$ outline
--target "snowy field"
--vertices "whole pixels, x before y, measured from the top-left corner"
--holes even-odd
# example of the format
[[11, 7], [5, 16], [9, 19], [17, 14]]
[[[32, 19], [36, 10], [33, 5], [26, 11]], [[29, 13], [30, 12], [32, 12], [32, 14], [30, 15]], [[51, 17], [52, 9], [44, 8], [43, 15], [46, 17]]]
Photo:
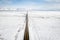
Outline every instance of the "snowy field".
[[25, 23], [25, 17], [24, 12], [0, 12], [0, 40], [23, 40], [24, 33]]
[[[28, 13], [29, 17], [28, 15], [29, 21], [29, 32], [30, 40], [60, 40], [60, 12], [58, 11], [29, 11]], [[23, 40], [24, 33], [25, 25], [25, 16], [26, 12], [0, 12], [0, 40]]]
[[33, 11], [29, 12], [29, 24], [30, 36], [30, 40], [60, 40], [60, 12], [56, 11], [57, 12], [53, 11]]

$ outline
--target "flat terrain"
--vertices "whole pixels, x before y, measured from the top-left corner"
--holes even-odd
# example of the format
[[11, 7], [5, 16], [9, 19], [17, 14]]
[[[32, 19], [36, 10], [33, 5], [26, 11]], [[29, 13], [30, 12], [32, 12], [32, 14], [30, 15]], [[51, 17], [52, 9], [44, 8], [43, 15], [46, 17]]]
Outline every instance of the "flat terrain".
[[[29, 36], [30, 38], [28, 39], [33, 40], [60, 40], [60, 12], [53, 12], [49, 11], [51, 12], [45, 11], [47, 12], [43, 11], [45, 12], [41, 12], [37, 11], [39, 12], [29, 12], [28, 18], [29, 18], [28, 24], [29, 28]], [[4, 40], [2, 39], [7, 40], [23, 40], [24, 37], [25, 25], [26, 27], [25, 22], [25, 17], [22, 16], [24, 16], [22, 13], [22, 15], [18, 13], [18, 14], [14, 12], [13, 13], [11, 12], [0, 12], [0, 40]]]

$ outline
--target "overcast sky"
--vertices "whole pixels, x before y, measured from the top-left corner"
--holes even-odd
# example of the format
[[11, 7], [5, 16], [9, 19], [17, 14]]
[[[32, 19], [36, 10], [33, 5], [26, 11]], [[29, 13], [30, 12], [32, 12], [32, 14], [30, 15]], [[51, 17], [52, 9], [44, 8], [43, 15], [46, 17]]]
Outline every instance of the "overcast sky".
[[7, 7], [10, 8], [8, 7], [16, 8], [20, 8], [33, 9], [49, 9], [60, 10], [60, 0], [0, 0], [0, 5], [1, 9], [3, 7]]

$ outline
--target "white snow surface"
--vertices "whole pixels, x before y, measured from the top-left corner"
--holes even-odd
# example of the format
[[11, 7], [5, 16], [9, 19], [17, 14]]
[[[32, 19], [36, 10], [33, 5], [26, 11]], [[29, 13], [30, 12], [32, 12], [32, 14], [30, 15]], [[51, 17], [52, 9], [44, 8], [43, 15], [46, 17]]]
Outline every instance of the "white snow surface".
[[58, 11], [30, 11], [29, 14], [29, 26], [30, 36], [30, 40], [60, 40], [60, 12]]
[[7, 40], [23, 40], [24, 33], [25, 23], [25, 15], [21, 12], [22, 13], [14, 12], [0, 12], [0, 40], [4, 40], [2, 39]]
[[[29, 11], [28, 13], [29, 27], [28, 25], [29, 29], [29, 34], [30, 40], [60, 40], [60, 12], [58, 11]], [[0, 12], [0, 40], [23, 40], [25, 28], [25, 16], [26, 12]]]

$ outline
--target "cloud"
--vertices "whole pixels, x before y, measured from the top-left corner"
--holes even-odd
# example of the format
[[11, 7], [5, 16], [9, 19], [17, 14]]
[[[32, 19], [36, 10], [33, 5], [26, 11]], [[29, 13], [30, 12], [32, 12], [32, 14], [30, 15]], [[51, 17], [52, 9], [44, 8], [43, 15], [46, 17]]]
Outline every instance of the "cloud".
[[37, 4], [31, 3], [33, 4], [21, 5], [17, 4], [19, 5], [11, 5], [3, 7], [5, 8], [23, 8], [29, 10], [29, 9], [33, 9], [44, 10], [60, 10], [60, 4], [42, 4], [44, 5], [39, 4], [41, 5]]
[[12, 0], [1, 0], [1, 2], [6, 3], [12, 3]]
[[[60, 3], [57, 2], [57, 1], [54, 1], [54, 0], [44, 0], [44, 1], [47, 1], [48, 3], [38, 3], [38, 2], [35, 2], [31, 0], [31, 1], [25, 1], [24, 0], [16, 4], [12, 2], [17, 1], [18, 2], [17, 0], [2, 0], [4, 3], [8, 4], [8, 5], [6, 5], [5, 4], [2, 6], [2, 8], [25, 8], [25, 9], [39, 9], [39, 10], [60, 10]], [[11, 5], [9, 5], [10, 3]], [[54, 2], [56, 2], [54, 3]], [[52, 2], [52, 3], [51, 2]], [[57, 3], [56, 3], [57, 2]], [[12, 3], [12, 4], [11, 3]]]
[[60, 2], [60, 0], [45, 0], [43, 1], [52, 2]]

